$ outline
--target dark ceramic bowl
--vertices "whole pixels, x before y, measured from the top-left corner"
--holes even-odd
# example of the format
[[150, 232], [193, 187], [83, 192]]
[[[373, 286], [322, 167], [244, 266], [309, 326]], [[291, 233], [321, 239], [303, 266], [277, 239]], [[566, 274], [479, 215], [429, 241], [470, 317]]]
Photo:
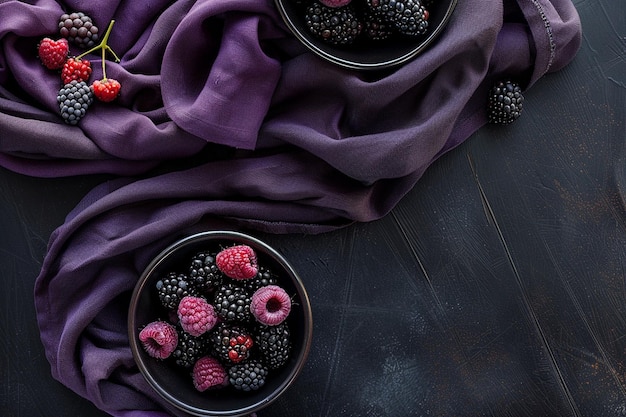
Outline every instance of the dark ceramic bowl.
[[[304, 365], [310, 348], [312, 337], [312, 317], [309, 299], [301, 280], [295, 271], [279, 253], [263, 242], [250, 236], [235, 232], [216, 231], [199, 233], [177, 241], [162, 252], [151, 262], [141, 276], [133, 292], [128, 314], [128, 328], [131, 348], [135, 360], [142, 374], [155, 391], [171, 404], [179, 409], [196, 416], [244, 416], [259, 410], [273, 402], [294, 382]], [[294, 298], [291, 312], [287, 319], [291, 334], [292, 349], [289, 361], [284, 367], [273, 371], [268, 376], [265, 385], [256, 391], [241, 392], [229, 387], [200, 392], [195, 389], [190, 374], [168, 360], [159, 361], [146, 354], [138, 338], [139, 330], [150, 322], [161, 318], [162, 311], [155, 288], [156, 282], [165, 274], [171, 271], [186, 271], [191, 258], [199, 251], [233, 245], [231, 244], [245, 244], [253, 248], [257, 254], [259, 265], [267, 265], [279, 278], [279, 284]]]
[[[353, 44], [348, 46], [336, 46], [328, 43], [313, 35], [306, 26], [301, 7], [297, 6], [294, 0], [275, 0], [276, 6], [286, 25], [301, 42], [317, 55], [335, 64], [352, 69], [365, 70], [372, 70], [388, 68], [402, 64], [414, 58], [431, 45], [444, 29], [450, 18], [457, 4], [457, 0], [435, 0], [433, 5], [429, 6], [429, 29], [424, 35], [413, 38], [405, 37], [394, 37], [393, 42], [387, 41], [357, 41]], [[365, 0], [352, 0], [356, 2]]]

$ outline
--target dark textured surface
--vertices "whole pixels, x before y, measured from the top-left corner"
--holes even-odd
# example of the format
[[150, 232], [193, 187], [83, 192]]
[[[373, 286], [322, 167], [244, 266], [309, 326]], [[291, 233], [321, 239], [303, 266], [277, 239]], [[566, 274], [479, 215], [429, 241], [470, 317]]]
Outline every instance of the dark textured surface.
[[[320, 236], [259, 236], [278, 248], [299, 271], [310, 293], [315, 321], [313, 347], [305, 370], [287, 394], [259, 415], [263, 416], [572, 416], [609, 417], [626, 415], [626, 284], [626, 152], [626, 19], [623, 0], [575, 1], [582, 20], [584, 39], [580, 53], [564, 71], [543, 78], [527, 93], [523, 117], [508, 127], [485, 127], [464, 144], [437, 162], [389, 217]], [[34, 313], [32, 287], [45, 252], [48, 237], [78, 201], [101, 177], [50, 180], [28, 178], [2, 170], [0, 174], [0, 274], [2, 281], [0, 316], [0, 407], [3, 416], [98, 416], [103, 414], [51, 378], [39, 339]]]

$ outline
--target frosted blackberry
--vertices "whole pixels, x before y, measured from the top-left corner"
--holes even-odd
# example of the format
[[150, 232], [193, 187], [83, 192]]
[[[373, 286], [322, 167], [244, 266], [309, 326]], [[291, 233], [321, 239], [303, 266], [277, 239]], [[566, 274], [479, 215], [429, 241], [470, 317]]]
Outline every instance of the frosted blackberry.
[[428, 23], [429, 13], [419, 0], [367, 0], [368, 5], [374, 13], [379, 15], [386, 21], [393, 25], [397, 32], [405, 35], [414, 36], [425, 34], [428, 28]]
[[236, 389], [244, 391], [252, 391], [257, 390], [263, 386], [269, 370], [260, 362], [252, 359], [251, 361], [232, 366], [228, 371], [230, 384]]
[[213, 355], [225, 364], [234, 364], [239, 363], [249, 358], [251, 350], [255, 343], [252, 335], [243, 327], [226, 323], [220, 323], [215, 330], [210, 333], [209, 338], [211, 344]]
[[234, 321], [245, 322], [250, 321], [251, 317], [250, 306], [251, 300], [251, 296], [249, 292], [243, 288], [231, 283], [223, 285], [216, 290], [214, 297], [214, 307], [217, 314], [222, 320], [231, 322]]
[[96, 45], [99, 39], [99, 29], [93, 22], [91, 18], [82, 12], [75, 12], [73, 13], [61, 15], [58, 26], [60, 35], [71, 43], [82, 48], [90, 48]]
[[263, 286], [274, 285], [278, 284], [278, 277], [268, 268], [264, 266], [260, 266], [257, 275], [253, 278], [241, 281], [240, 283], [244, 289], [246, 289], [251, 295], [258, 289]]
[[315, 1], [306, 8], [305, 19], [306, 26], [312, 34], [326, 42], [337, 45], [348, 45], [353, 43], [358, 37], [361, 32], [363, 26], [351, 4], [342, 7], [332, 8]]
[[508, 80], [506, 81], [500, 81], [495, 84], [490, 91], [488, 107], [488, 122], [494, 124], [509, 124], [515, 121], [522, 114], [524, 99], [520, 85], [517, 83]]
[[190, 264], [188, 277], [191, 284], [201, 291], [208, 291], [216, 288], [220, 286], [224, 280], [224, 276], [217, 266], [215, 260], [216, 253], [208, 251], [204, 251], [198, 253], [192, 257]]
[[156, 287], [161, 304], [166, 308], [172, 310], [177, 309], [179, 303], [182, 298], [189, 295], [197, 295], [197, 291], [189, 284], [188, 279], [186, 275], [174, 272], [170, 272], [163, 278], [157, 281]]
[[275, 326], [261, 326], [255, 330], [256, 335], [255, 340], [262, 357], [263, 361], [267, 366], [271, 370], [280, 368], [286, 364], [289, 358], [291, 350], [291, 339], [289, 327], [285, 322]]
[[79, 82], [75, 79], [69, 83], [64, 85], [59, 91], [57, 97], [57, 101], [59, 104], [61, 116], [65, 122], [71, 125], [76, 125], [85, 115], [89, 107], [93, 103], [94, 95], [89, 85], [85, 82]]
[[206, 354], [210, 347], [208, 340], [204, 337], [194, 337], [177, 326], [178, 340], [178, 344], [172, 353], [171, 356], [177, 365], [184, 368], [191, 368], [199, 358]]

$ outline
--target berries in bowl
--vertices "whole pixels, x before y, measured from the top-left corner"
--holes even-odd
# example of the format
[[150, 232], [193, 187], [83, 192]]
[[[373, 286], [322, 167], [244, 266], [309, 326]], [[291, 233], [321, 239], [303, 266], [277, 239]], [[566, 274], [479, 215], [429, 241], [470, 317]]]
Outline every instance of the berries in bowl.
[[440, 34], [447, 24], [457, 4], [457, 0], [275, 0], [276, 6], [286, 25], [301, 42], [314, 53], [328, 61], [347, 68], [362, 70], [373, 70], [387, 68], [405, 63], [423, 52]]
[[129, 309], [128, 326], [131, 349], [139, 369], [152, 388], [172, 405], [189, 414], [197, 416], [241, 416], [250, 414], [273, 402], [294, 382], [303, 367], [309, 351], [312, 337], [312, 318], [310, 304], [306, 291], [296, 272], [278, 252], [260, 240], [242, 233], [217, 231], [199, 233], [177, 241], [162, 252], [151, 262], [141, 276], [133, 292]]

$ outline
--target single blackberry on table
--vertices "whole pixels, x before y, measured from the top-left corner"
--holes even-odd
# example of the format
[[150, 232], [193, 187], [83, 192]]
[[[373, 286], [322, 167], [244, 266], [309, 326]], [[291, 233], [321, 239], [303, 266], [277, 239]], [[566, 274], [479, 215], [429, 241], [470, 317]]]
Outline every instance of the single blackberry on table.
[[251, 353], [251, 349], [254, 345], [254, 337], [243, 327], [226, 323], [220, 323], [216, 329], [210, 333], [209, 338], [214, 356], [224, 363], [229, 364], [236, 364], [248, 359]]
[[178, 344], [172, 353], [171, 356], [176, 364], [177, 365], [183, 368], [191, 368], [199, 358], [205, 355], [210, 348], [210, 345], [207, 338], [202, 336], [198, 337], [193, 336], [186, 332], [179, 326], [177, 326], [178, 340]]
[[306, 26], [312, 34], [327, 42], [337, 45], [348, 45], [353, 43], [358, 37], [362, 30], [363, 25], [359, 19], [354, 7], [350, 4], [346, 6], [332, 8], [324, 5], [315, 0], [313, 3], [306, 8], [305, 19]]
[[97, 44], [99, 37], [98, 33], [99, 31], [98, 27], [94, 24], [91, 18], [82, 12], [75, 12], [73, 13], [61, 15], [58, 26], [60, 35], [75, 45], [82, 48], [91, 48]]
[[215, 293], [213, 305], [218, 316], [223, 320], [229, 322], [235, 321], [242, 322], [248, 322], [251, 318], [250, 306], [251, 302], [251, 295], [247, 290], [233, 283], [226, 283], [218, 288]]
[[285, 365], [289, 358], [291, 350], [291, 340], [290, 329], [286, 323], [282, 323], [276, 326], [259, 326], [255, 331], [255, 340], [263, 361], [270, 370], [277, 369]]
[[180, 301], [183, 297], [191, 295], [197, 295], [197, 291], [190, 285], [187, 277], [185, 274], [174, 272], [170, 272], [163, 278], [157, 281], [156, 286], [160, 302], [165, 308], [173, 310], [177, 308]]
[[216, 264], [216, 252], [204, 251], [195, 254], [191, 260], [188, 273], [188, 278], [192, 285], [196, 287], [199, 291], [204, 292], [212, 290], [220, 286], [224, 279], [224, 274], [219, 269]]
[[252, 391], [257, 390], [262, 387], [265, 383], [266, 378], [268, 374], [268, 369], [260, 362], [256, 360], [252, 360], [247, 362], [235, 365], [229, 368], [228, 372], [229, 374], [229, 383], [236, 389], [244, 391]]
[[386, 21], [393, 25], [397, 32], [405, 35], [414, 36], [425, 34], [428, 28], [428, 23], [429, 13], [419, 0], [367, 0], [368, 5], [374, 13], [379, 15]]
[[74, 80], [66, 84], [59, 90], [57, 97], [57, 101], [59, 104], [61, 116], [65, 122], [71, 125], [76, 125], [85, 115], [89, 107], [93, 103], [94, 95], [90, 87], [86, 82]]
[[260, 266], [257, 275], [253, 278], [246, 280], [242, 280], [240, 283], [244, 289], [248, 290], [250, 294], [254, 293], [258, 289], [261, 287], [271, 285], [276, 285], [278, 282], [278, 278], [268, 267], [264, 266]]
[[521, 88], [519, 84], [509, 80], [496, 82], [490, 91], [488, 106], [488, 122], [494, 124], [509, 124], [515, 121], [521, 115], [523, 108], [523, 103], [524, 99]]

